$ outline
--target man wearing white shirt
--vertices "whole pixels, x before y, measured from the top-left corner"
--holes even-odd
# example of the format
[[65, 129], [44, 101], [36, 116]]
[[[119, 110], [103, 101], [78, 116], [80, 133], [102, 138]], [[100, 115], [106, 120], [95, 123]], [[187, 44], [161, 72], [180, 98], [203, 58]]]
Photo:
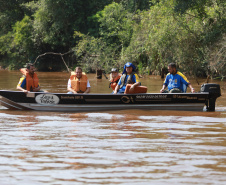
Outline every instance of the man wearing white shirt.
[[72, 94], [83, 93], [85, 94], [90, 92], [90, 87], [91, 87], [88, 79], [85, 73], [83, 73], [81, 68], [80, 67], [76, 67], [75, 69], [75, 73], [71, 75], [70, 80], [69, 78], [68, 83], [67, 90], [69, 91], [68, 94]]

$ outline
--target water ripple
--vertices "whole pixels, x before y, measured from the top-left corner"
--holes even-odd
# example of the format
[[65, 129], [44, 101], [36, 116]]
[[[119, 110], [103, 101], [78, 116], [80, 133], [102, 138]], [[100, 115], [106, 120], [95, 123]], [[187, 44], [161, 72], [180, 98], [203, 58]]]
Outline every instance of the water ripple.
[[226, 121], [224, 116], [213, 117], [211, 114], [202, 116], [192, 115], [194, 116], [173, 115], [169, 116], [147, 115], [143, 111], [143, 115], [124, 113], [120, 114], [110, 113], [86, 113], [72, 114], [44, 113], [40, 114], [24, 113], [20, 115], [13, 112], [5, 112], [0, 113], [0, 171], [1, 169], [0, 178], [3, 185], [24, 184], [119, 184], [127, 185], [144, 184], [181, 184], [212, 184], [223, 185], [226, 179], [226, 144], [225, 140], [226, 134]]

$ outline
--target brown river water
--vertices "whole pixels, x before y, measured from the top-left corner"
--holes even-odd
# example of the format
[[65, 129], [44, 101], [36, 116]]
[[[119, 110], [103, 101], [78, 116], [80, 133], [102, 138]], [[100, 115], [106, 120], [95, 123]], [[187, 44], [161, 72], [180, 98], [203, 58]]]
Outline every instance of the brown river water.
[[[0, 106], [0, 185], [37, 185], [41, 184], [62, 185], [87, 184], [130, 185], [157, 185], [174, 184], [224, 185], [226, 181], [226, 81], [209, 81], [221, 85], [222, 96], [216, 100], [216, 112], [170, 111], [142, 111], [138, 110], [83, 113], [20, 111], [12, 111]], [[70, 73], [50, 73], [38, 72], [42, 88], [50, 92], [66, 92], [67, 82]], [[17, 72], [0, 71], [0, 90], [15, 90], [21, 74]], [[108, 86], [109, 82], [104, 76], [102, 80], [97, 80], [94, 73], [87, 76], [90, 80], [92, 93], [112, 93]], [[148, 76], [141, 79], [142, 85], [147, 86], [150, 93], [158, 93], [163, 83], [159, 76]], [[196, 90], [200, 91], [200, 86], [206, 79], [199, 79], [199, 86], [194, 79], [190, 79]]]

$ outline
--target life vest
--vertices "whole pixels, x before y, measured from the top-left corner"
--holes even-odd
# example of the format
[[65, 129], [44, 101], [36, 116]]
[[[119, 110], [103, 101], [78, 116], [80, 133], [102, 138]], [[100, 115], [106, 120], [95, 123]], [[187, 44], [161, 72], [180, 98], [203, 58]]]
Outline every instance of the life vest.
[[27, 72], [26, 68], [22, 68], [19, 70], [23, 73], [22, 74], [26, 76], [26, 90], [31, 91], [33, 91], [33, 89], [38, 87], [39, 85], [39, 81], [38, 77], [36, 73], [35, 72], [32, 78], [28, 72]]
[[132, 72], [128, 77], [126, 83], [125, 82], [125, 78], [126, 80], [127, 73], [124, 73], [121, 78], [121, 83], [120, 88], [121, 88], [125, 85], [129, 84], [133, 84], [135, 82], [132, 82], [132, 78], [135, 73], [136, 72]]
[[115, 78], [111, 80], [109, 87], [110, 89], [110, 87], [114, 90], [115, 90], [115, 86], [116, 88], [118, 82], [121, 77], [121, 74], [117, 74], [119, 75]]
[[145, 86], [135, 86], [133, 91], [131, 92], [129, 91], [132, 85], [133, 84], [127, 84], [126, 87], [124, 94], [131, 94], [142, 93], [146, 93], [147, 91], [147, 87]]
[[82, 76], [79, 80], [77, 77], [74, 72], [72, 72], [70, 77], [71, 83], [71, 88], [78, 93], [82, 93], [86, 91], [87, 87], [88, 78], [87, 77], [85, 73], [83, 71]]

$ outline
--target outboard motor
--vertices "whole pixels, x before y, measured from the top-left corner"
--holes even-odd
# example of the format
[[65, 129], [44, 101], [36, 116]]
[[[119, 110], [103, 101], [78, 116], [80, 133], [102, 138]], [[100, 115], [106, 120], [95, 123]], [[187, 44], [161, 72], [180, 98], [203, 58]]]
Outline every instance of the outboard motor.
[[221, 96], [221, 92], [220, 85], [218, 84], [208, 83], [210, 84], [202, 84], [201, 89], [200, 91], [203, 92], [208, 92], [209, 94], [208, 100], [206, 102], [206, 106], [208, 111], [215, 111], [215, 103], [217, 98]]

